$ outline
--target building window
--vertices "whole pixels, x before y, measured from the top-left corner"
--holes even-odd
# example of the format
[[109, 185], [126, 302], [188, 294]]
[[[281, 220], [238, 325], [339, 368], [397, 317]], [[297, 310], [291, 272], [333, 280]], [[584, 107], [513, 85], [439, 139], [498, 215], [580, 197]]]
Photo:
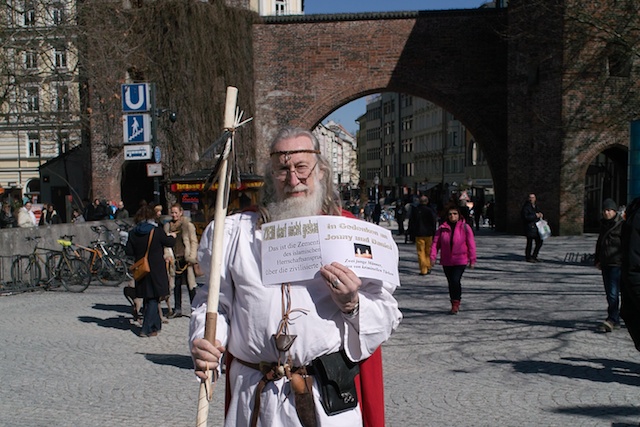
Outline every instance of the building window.
[[39, 134], [30, 134], [32, 133], [28, 134], [28, 156], [31, 157], [39, 157], [40, 155], [40, 139], [38, 135]]
[[401, 97], [401, 102], [403, 106], [404, 107], [408, 107], [412, 105], [413, 96], [404, 94], [402, 94]]
[[383, 114], [389, 114], [394, 112], [395, 111], [395, 107], [393, 99], [392, 101], [385, 102], [383, 106]]
[[60, 86], [57, 88], [56, 103], [56, 111], [69, 111], [69, 94], [67, 86]]
[[394, 133], [394, 122], [388, 122], [384, 124], [384, 134], [386, 135], [390, 135]]
[[285, 15], [286, 13], [286, 1], [282, 0], [276, 0], [275, 3], [275, 15]]
[[61, 3], [56, 3], [52, 5], [51, 17], [53, 25], [61, 25], [65, 23], [66, 18], [65, 14], [64, 5]]
[[30, 87], [26, 89], [26, 97], [27, 111], [31, 112], [35, 112], [39, 111], [39, 89], [36, 87]]
[[37, 54], [35, 51], [29, 50], [25, 52], [25, 66], [27, 70], [33, 70], [37, 69]]
[[366, 133], [366, 137], [367, 141], [379, 140], [380, 138], [381, 129], [379, 128], [375, 128], [373, 129], [367, 129]]
[[57, 47], [55, 50], [54, 55], [54, 59], [55, 67], [58, 68], [66, 68], [67, 66], [67, 53], [65, 48], [63, 47]]
[[35, 7], [35, 2], [29, 0], [25, 1], [24, 5], [23, 18], [24, 26], [34, 26], [36, 18]]
[[69, 151], [70, 145], [70, 137], [68, 132], [60, 132], [57, 136], [58, 154], [61, 154]]
[[412, 116], [408, 116], [402, 119], [402, 130], [412, 130], [413, 118]]
[[415, 164], [413, 163], [406, 163], [402, 164], [402, 176], [406, 177], [410, 177], [415, 175]]
[[411, 139], [406, 139], [402, 141], [402, 152], [405, 153], [409, 153], [413, 152], [413, 140]]

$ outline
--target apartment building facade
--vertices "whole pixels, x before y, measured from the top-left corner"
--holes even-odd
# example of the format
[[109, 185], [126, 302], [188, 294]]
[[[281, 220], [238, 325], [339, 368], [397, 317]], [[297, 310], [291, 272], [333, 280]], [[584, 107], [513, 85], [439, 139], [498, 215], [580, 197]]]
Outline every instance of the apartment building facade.
[[493, 183], [488, 166], [480, 148], [464, 125], [449, 113], [430, 101], [405, 94], [395, 93], [383, 93], [367, 97], [365, 114], [359, 118], [358, 148], [359, 158], [358, 163], [362, 179], [359, 185], [366, 188], [369, 195], [376, 193], [388, 203], [411, 194], [426, 193], [443, 204], [453, 195], [467, 194], [470, 198], [475, 197], [485, 198], [493, 194]]
[[41, 203], [39, 166], [81, 144], [81, 134], [77, 51], [75, 47], [76, 35], [75, 2], [66, 0], [8, 0], [1, 11], [4, 35], [2, 70], [3, 85], [0, 127], [0, 185], [3, 193], [0, 197], [29, 199]]
[[312, 131], [319, 141], [321, 152], [326, 156], [330, 163], [332, 168], [334, 185], [338, 188], [341, 194], [342, 200], [349, 200], [358, 198], [358, 184], [360, 180], [357, 158], [358, 158], [356, 138], [344, 129], [342, 125], [338, 124], [333, 121], [330, 121], [325, 124], [320, 124]]

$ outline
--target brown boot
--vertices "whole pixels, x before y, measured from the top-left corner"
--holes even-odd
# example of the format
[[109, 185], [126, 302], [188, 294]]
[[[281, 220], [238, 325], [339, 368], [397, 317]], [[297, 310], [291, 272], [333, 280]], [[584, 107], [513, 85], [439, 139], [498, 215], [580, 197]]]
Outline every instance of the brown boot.
[[460, 300], [452, 300], [451, 302], [452, 306], [450, 312], [448, 313], [454, 315], [458, 314], [460, 305]]

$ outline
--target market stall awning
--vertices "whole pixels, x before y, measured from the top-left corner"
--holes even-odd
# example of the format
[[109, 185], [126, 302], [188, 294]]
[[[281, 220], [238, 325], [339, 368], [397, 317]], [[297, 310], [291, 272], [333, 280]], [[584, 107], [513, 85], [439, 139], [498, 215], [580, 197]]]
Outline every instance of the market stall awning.
[[[205, 191], [205, 182], [210, 172], [210, 169], [203, 169], [197, 171], [191, 172], [183, 175], [171, 177], [168, 181], [171, 192], [190, 192], [197, 191], [201, 192]], [[263, 177], [259, 175], [240, 173], [240, 184], [238, 187], [238, 179], [232, 179], [230, 186], [231, 190], [236, 190], [241, 191], [247, 189], [256, 189], [262, 187], [263, 183]], [[219, 183], [215, 182], [209, 190], [216, 191]]]

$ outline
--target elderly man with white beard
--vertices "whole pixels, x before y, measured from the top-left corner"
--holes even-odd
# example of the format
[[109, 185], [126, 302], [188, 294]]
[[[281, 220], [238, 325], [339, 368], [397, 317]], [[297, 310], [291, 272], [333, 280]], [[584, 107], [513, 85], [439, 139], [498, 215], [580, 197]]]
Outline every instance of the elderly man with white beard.
[[[380, 347], [397, 327], [402, 317], [393, 294], [396, 285], [378, 280], [360, 278], [350, 269], [337, 262], [322, 266], [313, 280], [267, 286], [261, 282], [262, 224], [271, 221], [316, 215], [353, 216], [341, 209], [338, 195], [334, 188], [331, 167], [320, 153], [318, 141], [311, 132], [296, 128], [285, 128], [278, 133], [270, 147], [270, 160], [267, 165], [262, 207], [258, 210], [231, 215], [225, 219], [224, 241], [217, 328], [215, 345], [203, 339], [207, 296], [207, 287], [200, 289], [194, 301], [190, 328], [191, 350], [197, 377], [205, 379], [207, 370], [217, 368], [223, 353], [227, 364], [227, 402], [225, 426], [289, 427], [294, 426], [384, 426], [384, 398]], [[210, 271], [211, 244], [213, 236], [213, 224], [209, 224], [202, 237], [198, 253], [200, 262], [205, 271]], [[324, 379], [333, 372], [338, 372], [339, 378], [332, 379], [341, 385], [339, 390], [332, 389]]]

